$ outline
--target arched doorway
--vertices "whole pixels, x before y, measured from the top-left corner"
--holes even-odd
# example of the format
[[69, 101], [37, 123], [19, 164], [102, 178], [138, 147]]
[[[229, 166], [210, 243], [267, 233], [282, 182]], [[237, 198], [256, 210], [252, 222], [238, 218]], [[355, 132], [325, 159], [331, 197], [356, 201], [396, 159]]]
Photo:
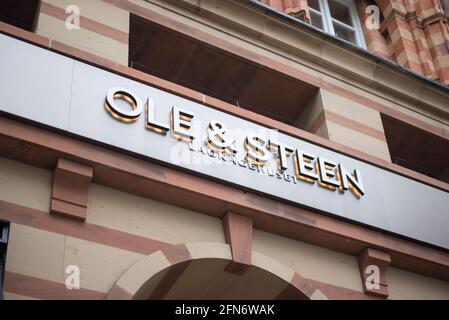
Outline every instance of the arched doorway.
[[255, 251], [252, 254], [252, 265], [245, 269], [245, 271], [237, 274], [226, 271], [227, 267], [233, 261], [230, 246], [226, 244], [216, 243], [187, 243], [180, 245], [172, 246], [148, 255], [129, 268], [118, 280], [108, 295], [108, 299], [241, 299], [327, 299], [324, 294], [295, 272], [273, 259]]

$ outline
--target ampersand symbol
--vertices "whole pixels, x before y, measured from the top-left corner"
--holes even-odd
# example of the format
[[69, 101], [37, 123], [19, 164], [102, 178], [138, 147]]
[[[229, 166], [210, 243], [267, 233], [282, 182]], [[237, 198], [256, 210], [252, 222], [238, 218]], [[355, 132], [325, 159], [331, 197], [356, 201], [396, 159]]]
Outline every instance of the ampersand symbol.
[[211, 121], [209, 125], [209, 129], [207, 143], [219, 151], [225, 152], [223, 151], [229, 152], [233, 154], [237, 154], [237, 150], [235, 148], [234, 143], [236, 139], [232, 136], [228, 134], [225, 125], [218, 121]]

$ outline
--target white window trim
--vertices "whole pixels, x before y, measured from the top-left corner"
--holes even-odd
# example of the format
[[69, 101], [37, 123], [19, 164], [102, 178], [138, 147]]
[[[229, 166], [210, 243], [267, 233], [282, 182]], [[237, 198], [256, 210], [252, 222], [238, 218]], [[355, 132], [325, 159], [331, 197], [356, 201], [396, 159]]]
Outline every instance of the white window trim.
[[[317, 0], [320, 6], [321, 12], [309, 7], [309, 9], [322, 17], [322, 21], [324, 30], [323, 31], [332, 35], [336, 36], [335, 29], [334, 31], [333, 21], [347, 28], [349, 28], [355, 31], [356, 45], [365, 49], [366, 49], [365, 41], [362, 30], [361, 23], [359, 18], [354, 0], [333, 0], [339, 2], [343, 4], [349, 8], [351, 17], [351, 21], [354, 27], [344, 24], [344, 23], [332, 18], [329, 6], [328, 0]], [[352, 43], [344, 39], [338, 37], [338, 39]]]

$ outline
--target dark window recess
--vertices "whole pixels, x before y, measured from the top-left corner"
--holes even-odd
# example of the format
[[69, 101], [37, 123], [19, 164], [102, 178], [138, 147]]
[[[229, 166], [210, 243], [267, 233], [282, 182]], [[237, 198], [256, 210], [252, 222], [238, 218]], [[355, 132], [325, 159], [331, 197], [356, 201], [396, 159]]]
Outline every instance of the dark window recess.
[[33, 32], [36, 30], [39, 10], [40, 6], [40, 0], [0, 0], [0, 21], [4, 22], [22, 29]]
[[449, 0], [442, 0], [443, 9], [445, 13], [446, 17], [449, 17]]
[[7, 245], [8, 241], [9, 225], [8, 223], [1, 221], [0, 222], [0, 300], [4, 299], [3, 298], [3, 284], [5, 265], [6, 259]]
[[129, 49], [129, 67], [148, 73], [230, 103], [288, 124], [294, 124], [310, 99], [316, 94], [317, 88], [299, 80], [285, 75], [277, 71], [244, 59], [223, 50], [154, 23], [132, 14], [130, 20]]
[[393, 162], [399, 165], [442, 181], [449, 182], [449, 141], [395, 119], [382, 115], [382, 120], [389, 150]]

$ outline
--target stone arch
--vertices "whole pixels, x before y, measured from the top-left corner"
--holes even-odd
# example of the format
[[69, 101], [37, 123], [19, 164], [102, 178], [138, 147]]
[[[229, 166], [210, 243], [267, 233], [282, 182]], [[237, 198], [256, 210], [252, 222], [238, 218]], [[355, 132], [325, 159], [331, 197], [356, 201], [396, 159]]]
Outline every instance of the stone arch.
[[[144, 257], [138, 261], [123, 273], [109, 293], [106, 299], [157, 299], [165, 297], [161, 294], [172, 281], [181, 275], [192, 262], [201, 263], [214, 262], [226, 264], [232, 261], [231, 247], [227, 244], [207, 242], [196, 242], [170, 246]], [[297, 273], [274, 259], [253, 250], [252, 255], [252, 268], [261, 274], [272, 277], [279, 284], [286, 285], [276, 294], [275, 298], [282, 299], [327, 299], [327, 297], [308, 280], [302, 277]]]

